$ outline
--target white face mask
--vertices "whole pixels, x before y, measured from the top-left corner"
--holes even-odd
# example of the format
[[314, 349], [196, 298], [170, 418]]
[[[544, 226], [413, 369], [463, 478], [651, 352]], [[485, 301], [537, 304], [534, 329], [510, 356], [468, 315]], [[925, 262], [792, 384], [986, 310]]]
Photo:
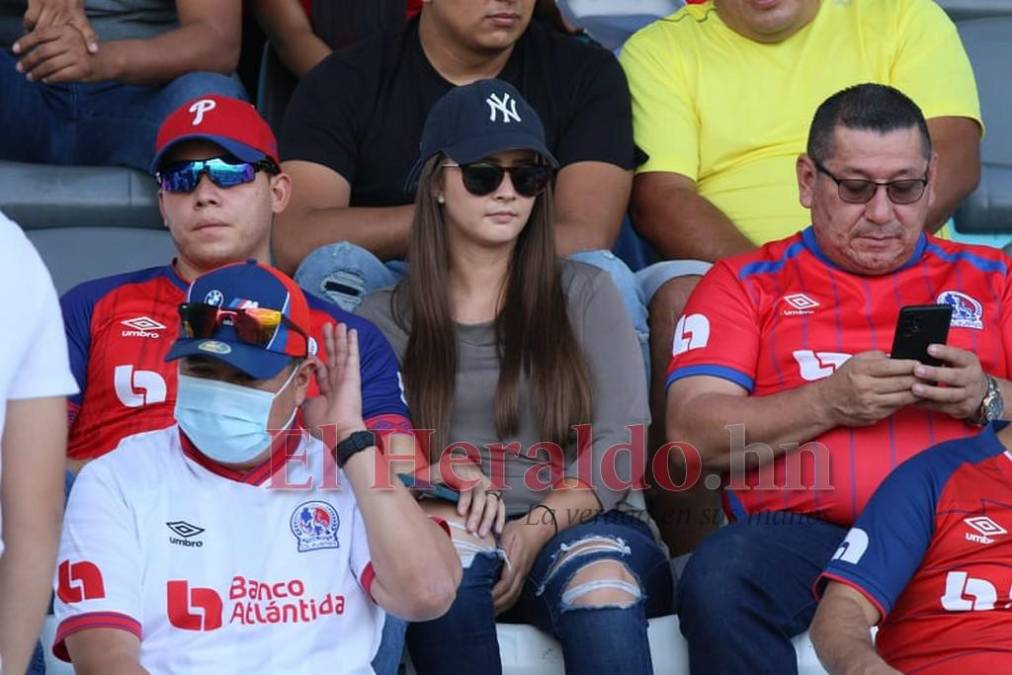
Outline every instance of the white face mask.
[[[223, 464], [242, 464], [253, 460], [271, 444], [272, 436], [268, 429], [271, 408], [274, 400], [293, 380], [299, 368], [295, 368], [278, 392], [273, 393], [216, 380], [179, 374], [177, 396], [174, 415], [179, 427], [206, 457]], [[283, 428], [288, 429], [294, 419], [294, 410]]]

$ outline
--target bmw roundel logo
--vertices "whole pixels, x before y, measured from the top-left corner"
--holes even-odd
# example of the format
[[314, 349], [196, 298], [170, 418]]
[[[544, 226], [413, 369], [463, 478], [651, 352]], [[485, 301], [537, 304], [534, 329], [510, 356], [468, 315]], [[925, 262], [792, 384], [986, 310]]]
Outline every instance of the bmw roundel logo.
[[228, 344], [213, 340], [207, 340], [196, 346], [199, 350], [222, 355], [230, 353], [232, 350]]
[[204, 299], [205, 303], [210, 305], [221, 306], [224, 300], [223, 294], [217, 290], [212, 290], [207, 293]]

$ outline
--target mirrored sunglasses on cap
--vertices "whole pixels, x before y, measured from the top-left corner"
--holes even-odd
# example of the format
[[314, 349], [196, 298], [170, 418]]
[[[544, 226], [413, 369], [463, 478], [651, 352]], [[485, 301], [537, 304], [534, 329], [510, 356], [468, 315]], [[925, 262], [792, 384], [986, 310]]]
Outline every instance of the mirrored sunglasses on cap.
[[178, 307], [182, 328], [182, 336], [191, 339], [211, 338], [218, 328], [225, 325], [233, 327], [237, 336], [242, 342], [266, 349], [271, 345], [282, 324], [305, 337], [307, 351], [303, 358], [308, 355], [309, 336], [304, 330], [292, 321], [279, 310], [257, 307], [233, 309], [202, 303], [183, 303]]
[[189, 193], [194, 191], [198, 185], [202, 176], [206, 174], [213, 184], [221, 188], [228, 188], [254, 181], [258, 171], [264, 170], [274, 174], [278, 173], [278, 168], [273, 161], [266, 159], [256, 162], [244, 162], [234, 158], [217, 157], [208, 159], [183, 161], [167, 164], [156, 173], [156, 180], [164, 191], [175, 193]]

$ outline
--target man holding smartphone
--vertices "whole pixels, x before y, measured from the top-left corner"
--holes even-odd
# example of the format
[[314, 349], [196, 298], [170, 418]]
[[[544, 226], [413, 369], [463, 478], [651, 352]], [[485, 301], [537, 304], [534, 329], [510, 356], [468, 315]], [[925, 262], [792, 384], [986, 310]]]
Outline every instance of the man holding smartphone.
[[[677, 601], [682, 630], [689, 642], [692, 672], [796, 672], [795, 653], [789, 638], [806, 630], [817, 607], [810, 588], [879, 484], [894, 467], [933, 444], [974, 434], [978, 425], [1000, 417], [1012, 392], [1007, 365], [1012, 355], [1001, 337], [1012, 330], [1012, 288], [1008, 275], [1010, 262], [999, 250], [951, 243], [923, 233], [934, 196], [937, 160], [922, 112], [908, 97], [892, 87], [864, 83], [834, 94], [819, 107], [812, 122], [806, 152], [796, 160], [801, 203], [811, 211], [812, 225], [800, 233], [717, 263], [695, 290], [677, 327], [668, 377], [667, 439], [696, 449], [704, 469], [720, 475], [730, 524], [714, 533], [693, 554], [680, 580]], [[888, 357], [901, 307], [930, 304], [950, 305], [953, 309], [947, 344], [932, 344], [927, 352], [942, 363], [932, 367], [915, 360]]]

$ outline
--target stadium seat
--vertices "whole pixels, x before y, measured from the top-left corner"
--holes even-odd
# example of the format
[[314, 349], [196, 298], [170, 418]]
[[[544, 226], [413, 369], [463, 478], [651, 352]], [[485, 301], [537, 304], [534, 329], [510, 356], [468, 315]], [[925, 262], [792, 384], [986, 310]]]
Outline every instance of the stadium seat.
[[1012, 15], [1012, 0], [938, 0], [938, 3], [954, 21], [982, 18], [991, 16]]
[[619, 3], [612, 0], [555, 0], [560, 12], [570, 24], [581, 27], [595, 40], [610, 50], [616, 50], [636, 31], [659, 18], [666, 16], [676, 11], [686, 3], [682, 0], [623, 0]]
[[[504, 675], [564, 675], [565, 671], [561, 647], [556, 641], [532, 626], [517, 624], [497, 624], [497, 632]], [[655, 675], [689, 675], [687, 645], [680, 632], [677, 616], [671, 615], [650, 620], [648, 632]], [[799, 675], [825, 675], [806, 632], [793, 640], [798, 655]], [[408, 675], [414, 675], [415, 671], [409, 664], [407, 670]]]
[[134, 170], [116, 167], [69, 167], [28, 164], [0, 161], [0, 209], [24, 229], [43, 257], [61, 293], [79, 282], [102, 276], [166, 263], [174, 256], [174, 247], [158, 211], [155, 185], [151, 177]]
[[[966, 198], [954, 216], [956, 228], [959, 232], [973, 234], [1012, 233], [1012, 104], [1012, 90], [1008, 85], [1008, 67], [1012, 60], [1012, 13], [1005, 16], [969, 19], [956, 23], [974, 69], [986, 131], [981, 148], [982, 168], [980, 184], [977, 189]], [[997, 5], [1012, 6], [1012, 3], [989, 0]]]

